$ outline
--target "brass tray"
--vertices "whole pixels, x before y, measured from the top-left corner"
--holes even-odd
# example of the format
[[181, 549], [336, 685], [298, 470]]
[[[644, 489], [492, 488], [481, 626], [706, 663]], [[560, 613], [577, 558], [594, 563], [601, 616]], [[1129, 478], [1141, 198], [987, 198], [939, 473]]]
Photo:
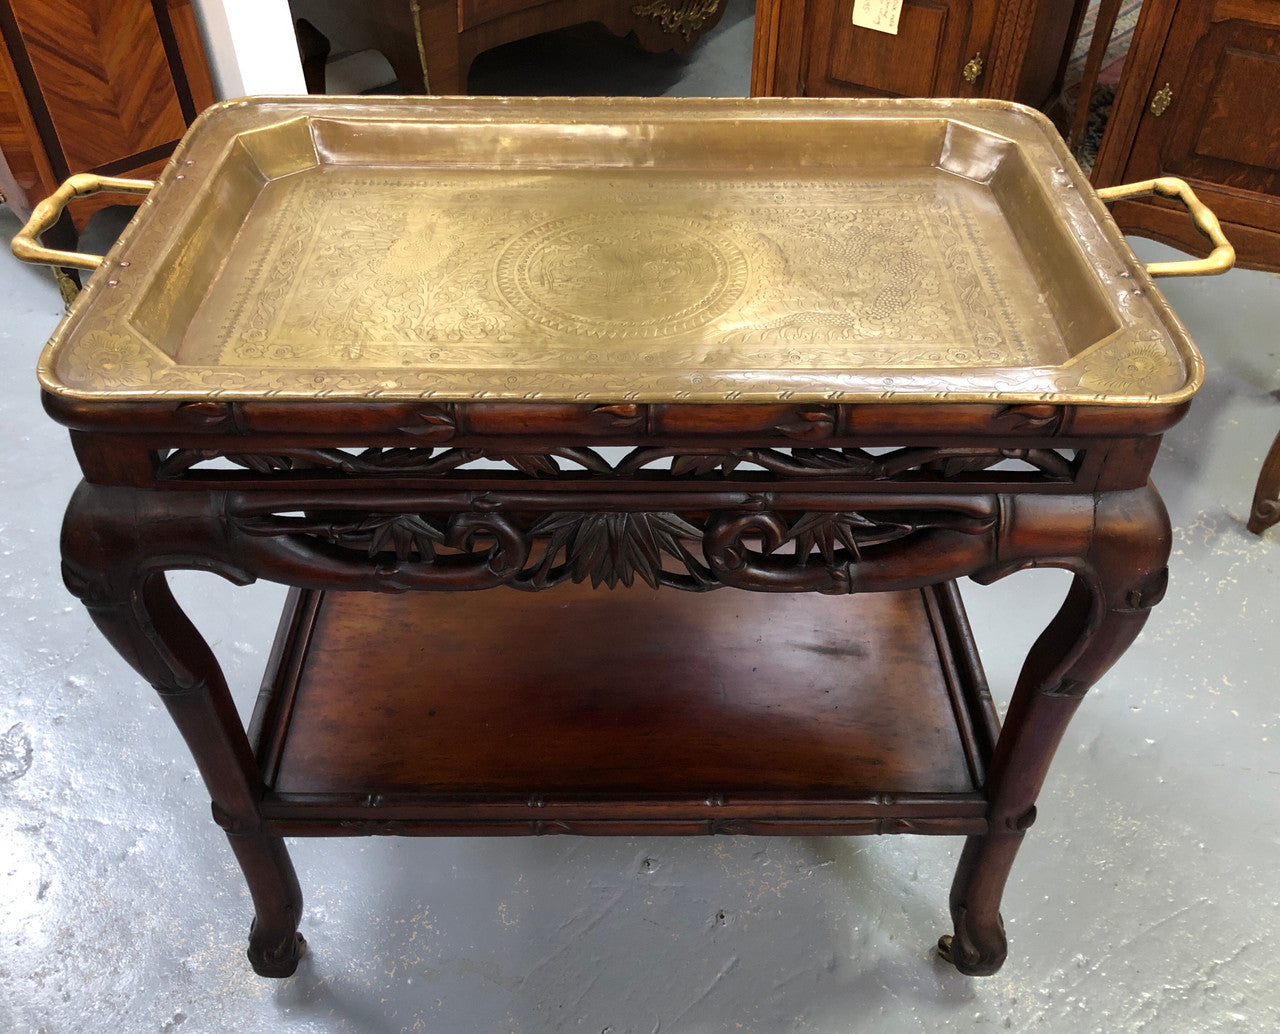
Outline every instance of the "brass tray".
[[981, 101], [891, 101], [299, 98], [238, 100], [212, 108], [193, 127], [141, 210], [75, 303], [39, 363], [42, 385], [51, 393], [82, 399], [494, 399], [564, 401], [1027, 401], [1165, 404], [1189, 399], [1203, 376], [1198, 354], [1045, 118], [1015, 104]]

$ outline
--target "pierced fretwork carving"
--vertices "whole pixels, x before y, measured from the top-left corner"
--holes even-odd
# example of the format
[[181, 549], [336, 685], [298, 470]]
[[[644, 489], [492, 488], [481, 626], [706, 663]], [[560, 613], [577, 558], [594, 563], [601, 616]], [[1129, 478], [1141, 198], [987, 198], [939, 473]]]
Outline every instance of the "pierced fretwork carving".
[[571, 580], [611, 588], [639, 583], [701, 592], [727, 585], [767, 591], [849, 592], [859, 588], [915, 583], [910, 560], [922, 546], [948, 562], [957, 575], [987, 563], [991, 536], [998, 516], [995, 508], [978, 501], [962, 509], [934, 508], [916, 511], [819, 511], [788, 514], [766, 509], [713, 511], [703, 516], [650, 511], [552, 512], [522, 519], [496, 512], [451, 514], [342, 512], [272, 513], [233, 517], [237, 529], [255, 538], [275, 538], [293, 554], [300, 550], [349, 565], [372, 564], [386, 588], [414, 587], [485, 588], [499, 583], [534, 592]]
[[495, 452], [476, 448], [437, 449], [425, 446], [352, 450], [321, 448], [279, 450], [269, 455], [186, 449], [175, 450], [163, 458], [156, 472], [161, 479], [179, 478], [198, 468], [207, 476], [209, 465], [220, 461], [261, 474], [311, 471], [364, 477], [387, 476], [441, 477], [473, 464], [467, 472], [474, 474], [479, 463], [494, 467], [494, 473], [548, 479], [656, 477], [697, 478], [738, 473], [801, 479], [822, 478], [952, 482], [974, 474], [994, 482], [1032, 479], [1053, 484], [1071, 484], [1075, 478], [1082, 454], [1074, 450], [970, 447], [902, 447], [873, 452], [862, 448], [734, 448], [699, 451], [652, 446], [636, 447], [617, 460], [592, 447], [567, 447], [540, 453]]
[[987, 558], [999, 517], [997, 508], [977, 507], [971, 511], [939, 510], [803, 513], [788, 522], [781, 514], [765, 511], [715, 514], [706, 527], [704, 550], [715, 576], [723, 583], [757, 591], [810, 591], [836, 593], [893, 588], [915, 584], [912, 566], [921, 555], [929, 555], [935, 567], [953, 578], [974, 571]]
[[[320, 511], [300, 514], [258, 514], [234, 518], [237, 529], [250, 536], [285, 540], [320, 554], [333, 555], [348, 561], [360, 556], [374, 563], [383, 574], [438, 572], [439, 578], [425, 577], [425, 582], [438, 581], [443, 588], [479, 588], [507, 582], [517, 576], [528, 560], [529, 540], [523, 530], [499, 514], [471, 512], [441, 516], [412, 513], [387, 513]], [[398, 591], [411, 585], [392, 578], [385, 581], [388, 590]]]

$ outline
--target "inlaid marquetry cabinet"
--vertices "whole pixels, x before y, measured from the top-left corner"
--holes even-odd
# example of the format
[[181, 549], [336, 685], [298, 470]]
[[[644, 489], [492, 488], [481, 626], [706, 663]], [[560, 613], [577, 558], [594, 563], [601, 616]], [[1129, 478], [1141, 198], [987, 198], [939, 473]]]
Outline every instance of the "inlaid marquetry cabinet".
[[[1280, 117], [1280, 3], [1267, 0], [1145, 0], [1093, 175], [1096, 187], [1171, 175], [1187, 180], [1202, 199], [1213, 208], [1235, 248], [1238, 265], [1280, 271]], [[1201, 250], [1206, 246], [1191, 224], [1177, 221], [1177, 210], [1164, 203], [1146, 199], [1117, 203], [1113, 214], [1122, 229], [1190, 250]]]
[[[213, 88], [191, 0], [0, 0], [0, 149], [10, 174], [4, 186], [4, 202], [25, 220], [34, 204], [54, 192], [62, 181], [76, 172], [95, 172], [112, 176], [152, 178], [158, 173], [197, 114], [214, 101]], [[127, 195], [108, 195], [79, 202], [69, 212], [78, 231], [98, 207], [130, 201]]]
[[1056, 94], [1086, 0], [904, 0], [896, 35], [853, 25], [853, 0], [757, 0], [752, 95], [789, 96], [990, 97], [1043, 106]]

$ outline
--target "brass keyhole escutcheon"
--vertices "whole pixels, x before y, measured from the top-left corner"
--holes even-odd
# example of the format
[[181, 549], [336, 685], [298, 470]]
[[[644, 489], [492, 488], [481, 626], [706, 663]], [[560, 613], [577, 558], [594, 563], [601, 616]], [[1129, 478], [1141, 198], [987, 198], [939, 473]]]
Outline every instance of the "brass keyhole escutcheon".
[[975, 84], [982, 74], [984, 68], [984, 64], [981, 53], [979, 52], [965, 64], [962, 73], [964, 79], [971, 84]]
[[1157, 117], [1161, 116], [1170, 105], [1174, 96], [1168, 82], [1151, 98], [1150, 109], [1153, 115]]

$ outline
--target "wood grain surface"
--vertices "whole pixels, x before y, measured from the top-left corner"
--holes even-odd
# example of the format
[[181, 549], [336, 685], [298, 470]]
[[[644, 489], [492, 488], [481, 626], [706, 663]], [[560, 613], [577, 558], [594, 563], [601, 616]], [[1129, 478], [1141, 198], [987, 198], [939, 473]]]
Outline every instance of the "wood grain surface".
[[839, 598], [725, 591], [708, 596], [636, 588], [609, 592], [567, 585], [533, 596], [513, 591], [393, 596], [329, 593], [320, 609], [296, 696], [274, 789], [282, 793], [385, 793], [452, 789], [499, 794], [636, 793], [682, 795], [755, 791], [854, 795], [872, 792], [971, 792], [975, 789], [922, 597], [918, 591]]

